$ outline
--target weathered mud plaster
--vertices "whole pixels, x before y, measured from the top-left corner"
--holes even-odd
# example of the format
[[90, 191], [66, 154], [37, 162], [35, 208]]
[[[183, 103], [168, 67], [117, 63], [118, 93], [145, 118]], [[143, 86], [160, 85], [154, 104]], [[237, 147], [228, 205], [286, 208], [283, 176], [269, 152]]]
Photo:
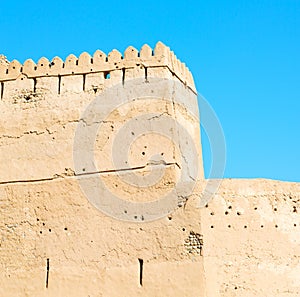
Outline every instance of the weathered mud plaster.
[[[134, 102], [113, 112], [102, 122], [95, 144], [96, 172], [83, 167], [79, 171], [74, 168], [73, 156], [75, 132], [82, 120], [82, 114], [94, 99], [118, 84], [125, 85], [134, 78], [149, 81], [154, 78], [167, 79], [177, 82], [196, 95], [192, 74], [167, 46], [159, 42], [153, 50], [145, 44], [139, 52], [130, 46], [123, 55], [115, 50], [107, 55], [98, 50], [93, 56], [83, 52], [78, 59], [72, 54], [64, 61], [57, 57], [50, 61], [42, 57], [37, 64], [28, 59], [23, 65], [16, 61], [8, 63], [4, 57], [0, 58], [0, 247], [0, 296], [16, 297], [31, 296], [181, 296], [298, 296], [300, 292], [300, 241], [300, 188], [300, 184], [263, 180], [224, 180], [211, 201], [203, 208], [199, 208], [199, 202], [207, 181], [203, 178], [203, 171], [199, 121], [192, 117], [182, 105], [167, 101]], [[123, 208], [116, 209], [131, 221], [120, 221], [101, 212], [90, 203], [80, 187], [78, 177], [92, 182], [95, 176], [100, 177], [111, 192], [130, 202], [142, 203], [155, 201], [172, 190], [180, 175], [181, 165], [178, 157], [181, 152], [167, 139], [159, 135], [145, 135], [137, 139], [128, 154], [129, 167], [114, 167], [109, 156], [113, 136], [129, 121], [145, 110], [149, 115], [149, 122], [165, 117], [173, 118], [188, 131], [197, 147], [199, 166], [199, 175], [192, 195], [178, 197], [176, 210], [162, 219], [141, 223], [143, 219]], [[144, 177], [163, 168], [165, 173], [159, 182], [148, 187], [131, 187], [121, 178], [129, 179], [133, 173]], [[163, 153], [163, 160], [149, 157]], [[184, 102], [188, 106], [197, 106], [196, 102]]]

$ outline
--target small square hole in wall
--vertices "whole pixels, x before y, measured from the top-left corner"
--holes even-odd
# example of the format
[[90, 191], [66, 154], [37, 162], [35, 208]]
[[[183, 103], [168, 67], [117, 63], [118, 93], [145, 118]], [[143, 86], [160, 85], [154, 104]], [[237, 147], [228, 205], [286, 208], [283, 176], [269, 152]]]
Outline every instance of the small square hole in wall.
[[104, 79], [110, 79], [110, 72], [105, 72], [104, 75]]

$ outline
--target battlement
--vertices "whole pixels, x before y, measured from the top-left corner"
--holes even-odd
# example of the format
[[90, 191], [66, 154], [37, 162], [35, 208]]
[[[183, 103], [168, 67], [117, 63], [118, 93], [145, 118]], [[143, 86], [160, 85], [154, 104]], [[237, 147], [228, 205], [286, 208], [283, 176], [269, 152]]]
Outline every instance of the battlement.
[[0, 248], [0, 296], [100, 296], [107, 297], [132, 296], [228, 297], [237, 296], [300, 296], [300, 184], [262, 180], [224, 180], [216, 192], [210, 191], [212, 199], [202, 206], [204, 190], [208, 192], [212, 188], [204, 177], [198, 103], [192, 74], [168, 47], [159, 42], [153, 51], [147, 44], [139, 51], [129, 46], [123, 55], [115, 49], [107, 55], [98, 50], [93, 56], [83, 52], [79, 58], [71, 55], [64, 61], [57, 57], [50, 61], [42, 57], [37, 64], [28, 59], [22, 66], [18, 61], [9, 62], [0, 54]]
[[[51, 78], [55, 78], [55, 84], [53, 80], [51, 86], [59, 95], [62, 90], [60, 85], [64, 77], [71, 76], [80, 76], [83, 92], [93, 85], [90, 81], [110, 79], [112, 83], [119, 83], [124, 82], [129, 79], [141, 77], [164, 77], [177, 79], [196, 92], [192, 75], [188, 68], [176, 56], [172, 50], [161, 42], [158, 42], [153, 50], [146, 44], [142, 47], [140, 51], [131, 46], [126, 49], [123, 56], [119, 51], [114, 49], [107, 55], [98, 49], [91, 57], [87, 52], [83, 52], [78, 58], [72, 54], [67, 57], [65, 61], [58, 57], [53, 58], [51, 62], [43, 56], [36, 65], [32, 59], [26, 60], [23, 65], [15, 59], [9, 63], [0, 63], [0, 88], [1, 98], [5, 97], [5, 88], [7, 83], [10, 89], [13, 88], [12, 81], [18, 81], [18, 88], [32, 89], [34, 92], [38, 87], [39, 81], [47, 77]], [[164, 70], [165, 74], [161, 75]]]

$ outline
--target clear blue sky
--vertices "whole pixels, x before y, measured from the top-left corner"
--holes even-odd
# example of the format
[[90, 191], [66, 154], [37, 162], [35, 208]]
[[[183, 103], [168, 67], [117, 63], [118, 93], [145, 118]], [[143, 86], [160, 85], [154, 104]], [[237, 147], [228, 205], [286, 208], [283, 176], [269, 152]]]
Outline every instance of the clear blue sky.
[[[32, 57], [36, 62], [42, 55], [50, 59], [57, 55], [64, 58], [71, 53], [78, 55], [83, 51], [93, 52], [99, 48], [107, 53], [114, 48], [123, 51], [129, 44], [139, 48], [146, 42], [153, 47], [159, 39], [173, 49], [178, 57], [188, 65], [194, 76], [198, 91], [208, 100], [218, 115], [224, 130], [227, 146], [227, 161], [225, 177], [261, 177], [300, 182], [300, 0], [279, 0], [193, 1], [98, 1], [2, 1], [0, 7], [0, 27], [1, 33], [0, 52], [6, 55], [9, 60], [17, 59], [21, 62]], [[206, 174], [209, 170], [209, 147], [204, 136], [204, 153]]]

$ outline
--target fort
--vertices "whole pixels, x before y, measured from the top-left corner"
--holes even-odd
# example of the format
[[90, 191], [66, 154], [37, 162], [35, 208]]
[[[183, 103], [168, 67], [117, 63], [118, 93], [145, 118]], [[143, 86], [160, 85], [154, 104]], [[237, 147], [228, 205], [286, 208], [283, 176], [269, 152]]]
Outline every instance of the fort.
[[[97, 50], [93, 56], [83, 52], [78, 58], [71, 54], [64, 61], [57, 57], [51, 61], [42, 57], [36, 65], [31, 59], [22, 64], [17, 61], [8, 62], [4, 57], [0, 57], [0, 216], [0, 296], [16, 297], [31, 296], [201, 296], [205, 297], [238, 296], [300, 296], [300, 184], [262, 179], [224, 179], [204, 208], [199, 203], [208, 181], [204, 177], [196, 88], [190, 71], [167, 46], [159, 42], [153, 50], [145, 44], [140, 51], [128, 46], [123, 55], [115, 49], [107, 55]], [[87, 198], [79, 181], [84, 180], [95, 188], [94, 177], [101, 178], [109, 192], [123, 200], [135, 204], [156, 203], [166, 193], [170, 193], [179, 179], [188, 153], [182, 153], [183, 141], [192, 146], [178, 131], [178, 125], [187, 131], [196, 147], [197, 177], [190, 176], [188, 184], [193, 183], [193, 191], [186, 196], [177, 194], [175, 206], [155, 220], [153, 209], [143, 209], [143, 216], [123, 207], [114, 211], [115, 217], [100, 210], [103, 205], [109, 209], [113, 206], [106, 200], [101, 206]], [[126, 153], [129, 165], [115, 167], [111, 157], [113, 141], [129, 120], [136, 120], [140, 114], [148, 116], [149, 128], [165, 116], [178, 124], [171, 127], [171, 137], [167, 138], [161, 133], [145, 133], [136, 138]], [[96, 98], [101, 98], [96, 108], [105, 109], [108, 98], [112, 104], [122, 89], [134, 93], [139, 88], [155, 95], [140, 94], [143, 100], [132, 100], [127, 104], [118, 106], [99, 122], [93, 118], [91, 123], [83, 120], [82, 115]], [[84, 126], [100, 125], [96, 131], [93, 150], [97, 171], [86, 161], [85, 166], [75, 168], [74, 156], [88, 147], [86, 143], [76, 148], [74, 140], [80, 124]], [[154, 185], [137, 187], [127, 183], [133, 174], [146, 178], [164, 168], [164, 176]], [[153, 87], [153, 83], [167, 82], [163, 95]], [[175, 100], [174, 91], [182, 92], [186, 104], [182, 105]], [[161, 159], [149, 162], [150, 157], [160, 155]], [[121, 144], [119, 151], [123, 153], [124, 149]], [[137, 131], [130, 130], [133, 137]]]

